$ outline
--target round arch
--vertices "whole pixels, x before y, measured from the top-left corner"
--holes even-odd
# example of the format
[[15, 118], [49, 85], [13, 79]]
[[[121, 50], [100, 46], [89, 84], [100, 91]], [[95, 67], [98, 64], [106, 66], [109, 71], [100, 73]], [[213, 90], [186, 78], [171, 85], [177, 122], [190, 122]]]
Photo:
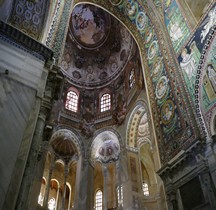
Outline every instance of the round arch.
[[98, 158], [102, 158], [104, 162], [116, 161], [119, 157], [121, 149], [121, 147], [122, 149], [124, 144], [121, 138], [121, 137], [117, 131], [111, 128], [105, 128], [107, 129], [102, 129], [96, 132], [94, 137], [93, 137], [92, 141], [89, 145], [89, 149], [87, 153], [92, 165], [94, 166], [96, 161]]
[[148, 123], [148, 127], [144, 128], [145, 129], [149, 129], [149, 115], [146, 103], [142, 101], [138, 101], [131, 113], [128, 121], [127, 128], [126, 138], [127, 146], [131, 147], [136, 148], [143, 142], [150, 142], [150, 140], [148, 136], [144, 136], [140, 138], [139, 137], [139, 141], [134, 141], [137, 140], [139, 127], [140, 123], [141, 122], [143, 118], [147, 118], [146, 121], [147, 119], [146, 123]]

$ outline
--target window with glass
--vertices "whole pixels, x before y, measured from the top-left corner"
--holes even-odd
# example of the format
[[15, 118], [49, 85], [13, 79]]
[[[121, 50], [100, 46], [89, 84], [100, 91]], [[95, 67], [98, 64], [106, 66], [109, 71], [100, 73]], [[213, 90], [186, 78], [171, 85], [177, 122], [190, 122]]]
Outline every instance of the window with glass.
[[95, 210], [102, 210], [102, 192], [103, 191], [99, 190], [96, 192], [95, 199]]
[[129, 79], [129, 85], [130, 89], [134, 86], [135, 82], [135, 72], [133, 68], [130, 72]]
[[103, 94], [101, 98], [101, 112], [103, 112], [111, 109], [111, 95], [107, 93], [105, 94]]
[[65, 106], [65, 108], [71, 111], [76, 112], [77, 112], [78, 108], [78, 97], [77, 93], [71, 90], [67, 93], [67, 94]]
[[54, 210], [55, 209], [55, 205], [56, 203], [55, 198], [51, 198], [48, 203], [48, 209], [50, 210]]
[[119, 187], [118, 185], [117, 190], [118, 204], [123, 204], [123, 189], [122, 185], [120, 186]]
[[143, 192], [145, 196], [149, 196], [149, 188], [147, 183], [143, 183]]

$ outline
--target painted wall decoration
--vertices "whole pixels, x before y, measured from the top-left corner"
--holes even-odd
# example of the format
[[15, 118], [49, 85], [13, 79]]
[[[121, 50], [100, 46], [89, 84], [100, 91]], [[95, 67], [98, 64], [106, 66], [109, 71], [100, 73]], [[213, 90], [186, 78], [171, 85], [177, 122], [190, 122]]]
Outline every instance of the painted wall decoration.
[[36, 39], [39, 39], [42, 31], [43, 29], [43, 24], [45, 19], [45, 15], [48, 8], [48, 5], [49, 1], [42, 0], [38, 0], [34, 2], [33, 1], [15, 0], [13, 4], [13, 8], [11, 13], [10, 15], [10, 19], [9, 21], [12, 25], [21, 30], [25, 33]]
[[178, 53], [182, 46], [190, 35], [190, 31], [180, 10], [175, 0], [164, 1], [165, 11], [165, 23], [169, 34], [171, 39], [174, 50]]
[[83, 4], [75, 7], [72, 13], [72, 15], [71, 19], [72, 23], [70, 28], [75, 38], [82, 46], [89, 47], [97, 47], [105, 41], [110, 28], [110, 17], [107, 13], [100, 9], [96, 7], [90, 7], [87, 5]]

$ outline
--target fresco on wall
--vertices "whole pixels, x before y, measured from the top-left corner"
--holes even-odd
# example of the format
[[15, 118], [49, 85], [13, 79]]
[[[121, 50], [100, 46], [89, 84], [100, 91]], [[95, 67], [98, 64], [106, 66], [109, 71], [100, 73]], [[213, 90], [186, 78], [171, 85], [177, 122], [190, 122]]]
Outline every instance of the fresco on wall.
[[173, 47], [176, 53], [177, 52], [178, 53], [180, 49], [187, 39], [190, 34], [190, 32], [188, 27], [186, 23], [176, 2], [176, 1], [172, 0], [174, 1], [165, 1], [164, 3], [165, 9], [165, 23], [172, 42]]

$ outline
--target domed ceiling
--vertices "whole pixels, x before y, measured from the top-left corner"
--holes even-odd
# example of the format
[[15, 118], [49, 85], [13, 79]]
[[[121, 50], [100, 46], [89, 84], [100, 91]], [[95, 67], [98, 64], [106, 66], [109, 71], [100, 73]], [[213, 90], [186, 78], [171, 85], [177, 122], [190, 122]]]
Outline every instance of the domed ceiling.
[[64, 74], [78, 87], [92, 88], [99, 87], [103, 87], [109, 84], [120, 75], [130, 58], [134, 46], [132, 37], [123, 25], [113, 17], [103, 10], [92, 5], [84, 4], [78, 4], [73, 10], [70, 21], [64, 50], [60, 65]]

